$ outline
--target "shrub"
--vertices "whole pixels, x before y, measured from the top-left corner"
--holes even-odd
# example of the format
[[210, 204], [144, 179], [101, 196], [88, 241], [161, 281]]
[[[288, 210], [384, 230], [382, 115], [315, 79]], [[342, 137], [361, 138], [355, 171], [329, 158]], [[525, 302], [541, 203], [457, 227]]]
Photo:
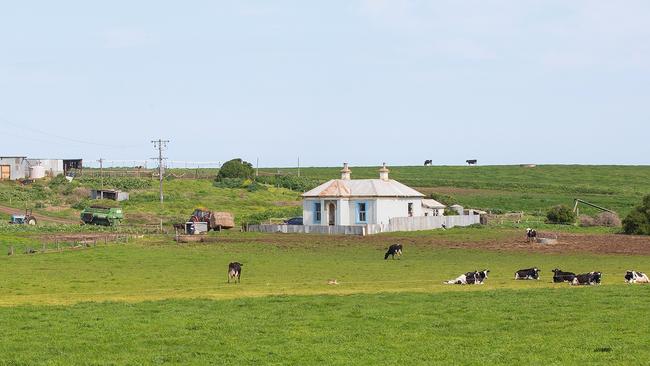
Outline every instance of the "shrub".
[[267, 188], [266, 186], [257, 182], [252, 182], [245, 188], [250, 192], [255, 192], [261, 190], [266, 190]]
[[548, 222], [556, 224], [570, 224], [574, 223], [576, 219], [576, 215], [570, 208], [565, 205], [558, 205], [553, 207], [548, 211], [546, 215]]
[[578, 219], [579, 225], [582, 227], [591, 227], [596, 225], [593, 217], [586, 215], [580, 215]]
[[603, 212], [596, 216], [596, 217], [594, 221], [596, 226], [615, 227], [620, 227], [621, 225], [621, 221], [617, 214], [609, 212]]
[[458, 212], [454, 210], [447, 207], [447, 208], [444, 209], [444, 211], [443, 215], [446, 216], [453, 216], [458, 215]]
[[624, 233], [628, 234], [645, 235], [650, 235], [650, 194], [644, 197], [641, 205], [636, 207], [633, 211], [629, 213], [627, 217], [622, 221]]
[[431, 193], [429, 196], [430, 198], [435, 200], [447, 206], [453, 205], [457, 201], [455, 197], [454, 196], [438, 193]]
[[213, 186], [220, 188], [242, 188], [244, 180], [239, 178], [223, 178], [220, 180], [215, 182]]
[[321, 183], [317, 180], [312, 179], [308, 178], [290, 175], [278, 175], [274, 176], [261, 176], [256, 178], [257, 182], [263, 183], [296, 191], [303, 192], [308, 191], [314, 188]]
[[254, 175], [253, 165], [239, 158], [233, 159], [224, 163], [220, 169], [217, 175], [216, 180], [218, 182], [226, 178], [251, 179]]

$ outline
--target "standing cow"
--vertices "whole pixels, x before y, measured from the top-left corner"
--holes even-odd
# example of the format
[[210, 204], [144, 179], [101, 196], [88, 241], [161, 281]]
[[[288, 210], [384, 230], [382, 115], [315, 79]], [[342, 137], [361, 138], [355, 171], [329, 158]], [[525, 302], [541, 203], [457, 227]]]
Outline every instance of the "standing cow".
[[241, 267], [244, 265], [238, 262], [230, 262], [228, 266], [228, 283], [230, 283], [230, 280], [233, 279], [235, 280], [235, 283], [240, 283], [240, 279], [242, 271]]
[[393, 259], [395, 259], [395, 255], [397, 255], [399, 260], [402, 254], [402, 245], [400, 244], [393, 244], [391, 245], [390, 245], [384, 257], [385, 261], [390, 255]]

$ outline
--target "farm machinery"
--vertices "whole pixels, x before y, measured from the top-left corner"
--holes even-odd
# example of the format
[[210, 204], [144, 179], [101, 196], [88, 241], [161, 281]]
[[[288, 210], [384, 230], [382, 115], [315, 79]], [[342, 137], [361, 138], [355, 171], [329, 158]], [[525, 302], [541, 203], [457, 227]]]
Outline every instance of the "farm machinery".
[[80, 216], [82, 223], [86, 224], [90, 224], [108, 226], [113, 226], [119, 223], [123, 218], [123, 213], [121, 208], [114, 208], [99, 206], [91, 206], [86, 208], [81, 212]]
[[37, 221], [36, 217], [32, 214], [32, 210], [27, 210], [26, 208], [24, 215], [12, 215], [9, 223], [12, 224], [19, 224], [36, 225]]
[[188, 221], [184, 224], [175, 224], [175, 228], [180, 229], [187, 234], [198, 234], [212, 230], [219, 231], [222, 229], [229, 229], [234, 227], [234, 218], [232, 214], [228, 212], [218, 212], [197, 208], [193, 212]]

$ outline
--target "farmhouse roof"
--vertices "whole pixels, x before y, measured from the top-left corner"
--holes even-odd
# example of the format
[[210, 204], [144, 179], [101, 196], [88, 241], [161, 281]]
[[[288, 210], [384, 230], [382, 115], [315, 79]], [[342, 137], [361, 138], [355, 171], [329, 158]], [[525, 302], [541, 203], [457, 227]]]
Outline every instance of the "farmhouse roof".
[[422, 206], [427, 208], [436, 209], [441, 209], [446, 207], [445, 205], [435, 200], [431, 199], [423, 199], [422, 202]]
[[401, 183], [394, 180], [370, 179], [359, 179], [355, 180], [333, 179], [303, 194], [302, 197], [419, 197], [424, 197], [423, 194]]

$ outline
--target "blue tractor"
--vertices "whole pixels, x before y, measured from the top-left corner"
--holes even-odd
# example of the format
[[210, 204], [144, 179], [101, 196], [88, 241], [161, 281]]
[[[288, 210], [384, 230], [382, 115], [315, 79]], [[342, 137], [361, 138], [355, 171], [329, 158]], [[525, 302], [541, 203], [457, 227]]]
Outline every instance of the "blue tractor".
[[36, 225], [37, 221], [36, 217], [32, 214], [32, 210], [25, 210], [25, 214], [23, 215], [12, 215], [11, 217], [10, 224], [17, 224], [24, 225], [22, 224], [31, 225]]

